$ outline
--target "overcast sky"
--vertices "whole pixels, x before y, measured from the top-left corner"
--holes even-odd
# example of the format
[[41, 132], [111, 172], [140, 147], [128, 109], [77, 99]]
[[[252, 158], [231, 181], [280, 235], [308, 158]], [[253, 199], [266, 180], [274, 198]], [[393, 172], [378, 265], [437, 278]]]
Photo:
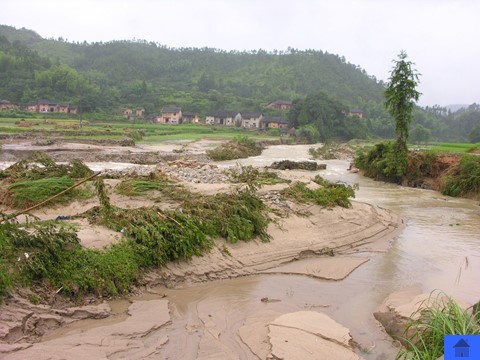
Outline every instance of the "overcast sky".
[[276, 49], [285, 50], [289, 47], [300, 49], [314, 49], [344, 56], [348, 62], [359, 66], [378, 79], [387, 81], [395, 58], [404, 49], [421, 74], [419, 90], [423, 93], [419, 102], [422, 106], [438, 104], [443, 105], [480, 103], [480, 0], [231, 0], [0, 0], [0, 24], [32, 29], [45, 38], [62, 38], [72, 41], [88, 42], [118, 40], [144, 39], [173, 47], [211, 47], [228, 50]]

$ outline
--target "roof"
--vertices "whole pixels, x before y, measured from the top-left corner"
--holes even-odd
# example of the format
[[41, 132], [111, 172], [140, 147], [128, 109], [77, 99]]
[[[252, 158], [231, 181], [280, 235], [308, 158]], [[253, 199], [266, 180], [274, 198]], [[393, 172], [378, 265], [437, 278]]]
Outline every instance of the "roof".
[[271, 104], [273, 103], [279, 105], [292, 105], [292, 101], [288, 100], [278, 100], [271, 102]]
[[162, 108], [161, 112], [164, 113], [176, 113], [181, 112], [181, 108], [175, 107], [165, 107], [167, 108]]
[[0, 100], [0, 103], [3, 104], [12, 104], [10, 101], [6, 100]]
[[287, 119], [284, 118], [280, 116], [266, 116], [260, 121], [263, 123], [273, 123], [286, 124], [288, 123]]
[[468, 348], [470, 347], [466, 341], [463, 338], [459, 340], [456, 345], [452, 346], [455, 348]]
[[230, 117], [234, 117], [239, 113], [234, 111], [219, 110], [215, 110], [207, 113], [206, 116], [213, 117], [219, 117], [223, 118]]
[[243, 119], [244, 118], [258, 118], [262, 116], [262, 113], [258, 112], [242, 112], [240, 113]]
[[55, 105], [59, 104], [55, 101], [44, 99], [40, 99], [39, 101], [38, 99], [38, 104], [41, 105]]
[[354, 113], [363, 113], [363, 110], [357, 109], [350, 109], [349, 112]]
[[193, 117], [197, 115], [197, 113], [193, 112], [186, 111], [182, 112], [182, 115], [185, 117]]

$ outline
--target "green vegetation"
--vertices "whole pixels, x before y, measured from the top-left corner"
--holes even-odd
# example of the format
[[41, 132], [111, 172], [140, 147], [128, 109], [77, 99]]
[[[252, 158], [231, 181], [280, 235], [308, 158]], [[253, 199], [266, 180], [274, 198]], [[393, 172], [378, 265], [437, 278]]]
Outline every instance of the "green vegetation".
[[[124, 107], [142, 107], [146, 109], [146, 120], [158, 114], [163, 106], [179, 106], [184, 110], [197, 112], [202, 118], [208, 111], [220, 109], [263, 111], [265, 115], [288, 115], [284, 112], [264, 108], [265, 104], [277, 99], [295, 100], [289, 117], [290, 125], [300, 131], [303, 141], [314, 142], [319, 140], [377, 137], [387, 139], [395, 136], [395, 123], [384, 107], [383, 93], [385, 85], [355, 65], [347, 62], [345, 58], [322, 51], [289, 49], [272, 51], [256, 50], [239, 52], [205, 48], [176, 49], [143, 40], [100, 43], [69, 43], [62, 40], [43, 39], [32, 31], [0, 25], [0, 97], [21, 105], [44, 98], [50, 98], [62, 102], [78, 105], [84, 120], [105, 119], [109, 122], [119, 120]], [[428, 140], [477, 143], [480, 138], [480, 105], [474, 104], [453, 113], [444, 107], [414, 108], [411, 133], [414, 143]], [[0, 111], [0, 116], [28, 120], [33, 114], [19, 111]], [[364, 112], [366, 119], [347, 116], [338, 109], [358, 108]], [[35, 114], [35, 118], [62, 119], [70, 114]], [[22, 132], [29, 129], [11, 129], [9, 131]], [[167, 135], [174, 139], [178, 131]], [[145, 120], [136, 120], [143, 125]], [[191, 133], [191, 138], [199, 138]]]
[[[37, 153], [26, 159], [18, 162], [8, 168], [2, 172], [0, 187], [3, 191], [0, 197], [1, 202], [7, 206], [22, 209], [38, 204], [69, 188], [74, 186], [76, 179], [86, 178], [92, 175], [92, 171], [79, 160], [75, 160], [66, 165], [58, 165], [50, 158], [46, 155], [41, 153]], [[69, 202], [74, 199], [88, 198], [94, 195], [85, 187], [75, 187], [70, 190], [48, 202], [48, 205]]]
[[475, 150], [480, 150], [480, 143], [478, 144], [473, 144], [475, 145], [464, 143], [437, 143], [439, 144], [434, 144], [426, 146], [425, 147], [425, 148], [438, 152], [466, 153], [471, 152]]
[[318, 174], [313, 181], [321, 186], [313, 190], [304, 183], [300, 182], [296, 182], [280, 192], [285, 197], [300, 203], [311, 203], [325, 207], [330, 208], [337, 206], [348, 208], [352, 206], [349, 198], [355, 198], [355, 192], [356, 186], [352, 186], [339, 183], [333, 183], [320, 177]]
[[447, 175], [442, 178], [442, 194], [453, 196], [474, 197], [480, 197], [480, 156], [470, 155], [463, 155], [458, 166], [450, 171]]
[[228, 173], [231, 183], [242, 183], [246, 185], [249, 189], [255, 190], [259, 187], [265, 185], [272, 185], [282, 183], [289, 183], [290, 180], [283, 179], [278, 176], [278, 174], [270, 171], [262, 171], [250, 165], [248, 166], [241, 166], [240, 171], [235, 168], [230, 169]]
[[297, 137], [308, 143], [313, 143], [335, 139], [349, 140], [353, 138], [366, 138], [368, 130], [366, 121], [356, 117], [347, 116], [349, 108], [343, 103], [322, 92], [306, 96], [304, 99], [297, 99], [292, 103], [292, 107], [288, 115], [290, 124], [297, 129]]
[[412, 68], [412, 62], [406, 60], [407, 56], [406, 52], [402, 51], [398, 56], [398, 60], [394, 61], [396, 66], [393, 68], [385, 94], [386, 101], [385, 106], [387, 110], [395, 120], [396, 145], [394, 151], [388, 153], [389, 156], [384, 158], [388, 163], [385, 168], [389, 174], [400, 177], [406, 174], [408, 162], [407, 152], [408, 154], [407, 142], [409, 135], [409, 126], [414, 118], [413, 113], [415, 101], [418, 101], [420, 94], [416, 89], [418, 82], [418, 72]]
[[440, 293], [436, 298], [428, 299], [429, 306], [420, 306], [420, 308], [416, 313], [412, 315], [412, 318], [418, 317], [418, 320], [412, 320], [407, 326], [405, 331], [406, 337], [399, 339], [407, 346], [399, 352], [396, 359], [424, 360], [436, 360], [444, 354], [444, 335], [462, 335], [469, 334], [471, 335], [480, 334], [480, 311], [477, 309], [475, 314], [471, 315], [470, 310], [464, 310], [451, 298], [447, 297]]
[[[74, 180], [67, 177], [52, 177], [48, 178], [35, 180], [29, 180], [17, 182], [9, 186], [7, 191], [2, 199], [2, 203], [7, 206], [22, 209], [24, 209], [42, 202], [74, 185]], [[77, 188], [75, 188], [56, 198], [48, 204], [50, 205], [54, 203], [66, 203], [72, 201], [70, 200], [90, 196], [90, 194]]]
[[167, 187], [160, 189], [168, 196], [182, 204], [176, 211], [165, 211], [156, 207], [133, 209], [122, 209], [111, 205], [101, 178], [97, 183], [97, 190], [100, 201], [100, 205], [77, 217], [87, 216], [94, 224], [101, 224], [124, 234], [120, 242], [100, 251], [82, 248], [79, 243], [74, 229], [61, 222], [40, 222], [25, 224], [21, 227], [14, 223], [3, 221], [0, 226], [0, 299], [14, 286], [42, 287], [46, 291], [59, 291], [74, 298], [81, 298], [84, 294], [93, 293], [99, 295], [115, 295], [127, 292], [138, 277], [142, 269], [161, 266], [168, 261], [187, 260], [194, 256], [200, 256], [212, 247], [214, 238], [221, 236], [231, 242], [244, 241], [257, 237], [266, 242], [269, 238], [266, 229], [269, 221], [264, 203], [252, 192], [248, 191], [208, 196], [190, 193], [181, 187], [174, 191]]
[[252, 156], [257, 156], [262, 153], [263, 147], [247, 136], [240, 136], [233, 139], [233, 140], [227, 143], [221, 145], [214, 149], [207, 151], [207, 155], [211, 158], [216, 161], [230, 160], [242, 158], [246, 158]]

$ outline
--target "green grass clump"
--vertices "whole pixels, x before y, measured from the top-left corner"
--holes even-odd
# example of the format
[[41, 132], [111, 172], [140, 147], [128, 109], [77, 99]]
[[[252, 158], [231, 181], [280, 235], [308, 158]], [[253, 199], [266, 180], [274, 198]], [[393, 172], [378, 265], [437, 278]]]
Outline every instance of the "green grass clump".
[[480, 156], [464, 154], [461, 159], [457, 169], [456, 169], [442, 179], [442, 193], [451, 196], [461, 196], [477, 198], [480, 197]]
[[123, 181], [115, 187], [115, 191], [121, 195], [132, 196], [139, 196], [143, 195], [147, 192], [153, 190], [160, 190], [166, 186], [152, 180], [132, 179], [123, 180]]
[[265, 204], [253, 193], [247, 190], [234, 193], [220, 194], [189, 199], [184, 204], [184, 211], [191, 216], [198, 219], [201, 224], [201, 229], [210, 236], [215, 237], [221, 236], [231, 243], [235, 243], [239, 240], [249, 240], [258, 236], [262, 241], [268, 241], [270, 237], [267, 232], [267, 228], [269, 220], [265, 213], [266, 209]]
[[246, 136], [240, 136], [233, 139], [233, 140], [227, 143], [221, 145], [214, 149], [207, 151], [207, 155], [211, 158], [216, 161], [230, 160], [250, 157], [251, 156], [257, 156], [261, 154], [263, 150], [263, 147], [259, 145], [252, 139]]
[[229, 178], [232, 183], [241, 183], [245, 184], [250, 187], [254, 184], [253, 188], [255, 189], [264, 185], [272, 185], [282, 183], [289, 183], [290, 180], [283, 179], [279, 177], [277, 173], [269, 171], [262, 171], [250, 165], [246, 166], [241, 166], [240, 169], [233, 168], [228, 171]]
[[480, 311], [472, 316], [469, 310], [464, 310], [452, 299], [446, 296], [443, 300], [441, 293], [437, 298], [427, 301], [432, 304], [424, 307], [422, 305], [417, 312], [411, 316], [415, 318], [418, 314], [418, 320], [412, 320], [407, 326], [405, 333], [409, 335], [400, 339], [407, 346], [397, 353], [396, 359], [425, 360], [435, 360], [444, 354], [444, 335], [475, 335], [480, 334]]
[[349, 198], [355, 198], [355, 191], [356, 187], [339, 183], [332, 183], [324, 179], [317, 175], [314, 180], [321, 187], [314, 189], [309, 188], [305, 183], [299, 182], [295, 182], [287, 188], [281, 191], [282, 195], [295, 201], [302, 203], [313, 203], [324, 207], [331, 208], [337, 206], [348, 208], [352, 206]]
[[[74, 185], [74, 180], [68, 177], [53, 177], [43, 179], [20, 181], [12, 184], [8, 187], [8, 191], [4, 194], [3, 203], [8, 206], [11, 206], [15, 208], [24, 209], [42, 202]], [[84, 198], [92, 195], [86, 189], [75, 188], [50, 201], [49, 205], [56, 203], [65, 203], [77, 198]]]

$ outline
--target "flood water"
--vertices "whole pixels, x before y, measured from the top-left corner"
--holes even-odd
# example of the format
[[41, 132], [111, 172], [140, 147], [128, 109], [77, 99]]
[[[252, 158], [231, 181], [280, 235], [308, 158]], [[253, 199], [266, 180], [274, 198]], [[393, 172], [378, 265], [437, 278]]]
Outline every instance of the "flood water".
[[[258, 359], [239, 336], [238, 330], [246, 321], [272, 312], [283, 313], [305, 310], [322, 311], [350, 329], [353, 337], [367, 351], [360, 354], [366, 359], [393, 359], [397, 351], [389, 338], [374, 319], [373, 313], [386, 296], [393, 292], [414, 284], [421, 284], [425, 293], [438, 289], [471, 303], [480, 300], [480, 205], [478, 201], [452, 198], [433, 191], [400, 187], [396, 185], [377, 182], [347, 171], [348, 161], [332, 160], [325, 162], [328, 169], [311, 173], [312, 178], [317, 173], [330, 180], [360, 185], [355, 199], [397, 212], [406, 221], [406, 227], [392, 242], [388, 252], [369, 254], [370, 260], [342, 281], [328, 281], [293, 275], [261, 275], [207, 283], [178, 289], [156, 289], [166, 294], [171, 306], [172, 323], [165, 328], [170, 339], [164, 348], [163, 359], [195, 359], [201, 348], [203, 336], [210, 330], [208, 324], [215, 324], [215, 330], [222, 345], [238, 359]], [[265, 150], [261, 156], [235, 161], [218, 163], [220, 167], [228, 167], [240, 163], [244, 165], [266, 166], [275, 161], [286, 159], [301, 161], [309, 159], [308, 146], [272, 146]], [[158, 295], [144, 294], [141, 299], [158, 298]], [[260, 300], [265, 297], [279, 301], [265, 303]]]
[[[167, 346], [166, 354], [181, 354], [187, 359], [192, 353], [181, 352], [189, 341], [195, 343], [195, 336], [185, 331], [191, 325], [205, 320], [205, 312], [215, 309], [223, 319], [224, 326], [220, 333], [223, 342], [242, 359], [255, 358], [239, 338], [237, 330], [248, 318], [257, 316], [271, 310], [283, 313], [311, 309], [324, 312], [351, 330], [352, 337], [369, 351], [361, 355], [367, 359], [391, 359], [395, 357], [396, 351], [390, 339], [379, 327], [373, 316], [374, 309], [391, 293], [411, 285], [420, 284], [425, 292], [440, 290], [471, 303], [480, 300], [480, 206], [478, 201], [447, 197], [433, 191], [401, 187], [393, 184], [384, 184], [347, 171], [348, 161], [332, 160], [327, 162], [327, 170], [317, 172], [329, 180], [359, 185], [355, 200], [373, 204], [393, 211], [401, 215], [407, 226], [393, 241], [389, 250], [385, 253], [370, 254], [371, 260], [356, 270], [345, 280], [336, 282], [291, 275], [264, 275], [216, 282], [178, 290], [166, 290], [168, 297], [178, 311], [173, 315], [172, 339]], [[247, 159], [220, 163], [220, 167], [228, 167], [238, 163], [245, 165], [266, 166], [277, 160], [288, 159], [300, 161], [308, 160], [308, 146], [275, 146], [268, 149], [260, 156]], [[265, 296], [282, 301], [264, 304], [259, 300]]]

